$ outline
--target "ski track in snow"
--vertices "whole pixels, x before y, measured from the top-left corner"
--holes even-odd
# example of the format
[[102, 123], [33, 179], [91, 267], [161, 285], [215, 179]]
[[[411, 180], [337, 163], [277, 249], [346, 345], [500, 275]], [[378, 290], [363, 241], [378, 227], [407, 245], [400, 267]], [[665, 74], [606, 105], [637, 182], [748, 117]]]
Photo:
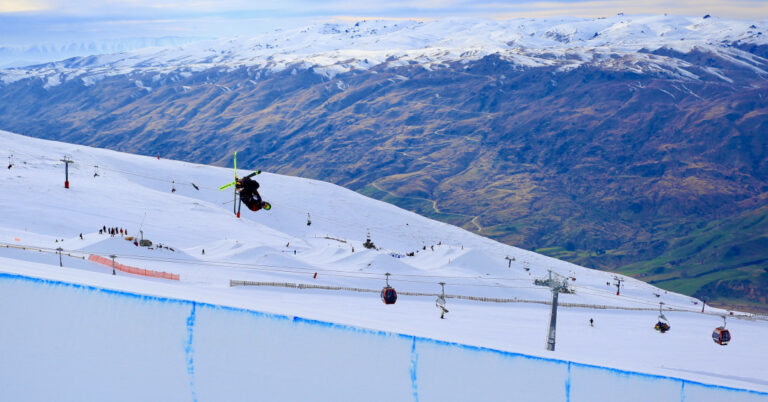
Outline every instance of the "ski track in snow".
[[[411, 335], [514, 352], [701, 381], [768, 392], [768, 375], [764, 367], [764, 341], [768, 336], [768, 322], [739, 314], [727, 321], [734, 339], [726, 348], [713, 343], [709, 334], [723, 322], [717, 315], [701, 314], [701, 302], [624, 276], [620, 296], [616, 296], [614, 274], [592, 270], [499, 243], [327, 183], [265, 172], [257, 176], [262, 196], [274, 206], [270, 212], [243, 211], [241, 220], [231, 214], [232, 193], [217, 188], [231, 180], [232, 170], [35, 139], [0, 131], [0, 156], [13, 154], [14, 166], [0, 173], [0, 271], [156, 296], [195, 301]], [[401, 296], [395, 305], [385, 306], [375, 294], [319, 290], [229, 286], [230, 279], [380, 289], [384, 284], [384, 273], [391, 272], [390, 283], [400, 292], [440, 293], [438, 282], [446, 282], [446, 294], [480, 297], [545, 301], [552, 299], [547, 287], [535, 286], [532, 280], [546, 278], [549, 269], [564, 276], [575, 294], [560, 294], [556, 352], [544, 350], [550, 307], [544, 304], [518, 303], [487, 303], [449, 298], [446, 319], [440, 321], [434, 296]], [[120, 264], [180, 274], [179, 282], [120, 273], [82, 258], [91, 254], [116, 255]], [[144, 237], [154, 242], [154, 248], [137, 247], [120, 236], [99, 235], [102, 225], [123, 227], [134, 237], [142, 229]], [[652, 330], [662, 300], [673, 329], [664, 336]], [[185, 341], [189, 383], [195, 400], [194, 352], [190, 333]], [[70, 189], [64, 189], [64, 165], [60, 161], [65, 155], [76, 162], [70, 166]], [[569, 303], [627, 308], [632, 310], [562, 307]], [[362, 246], [368, 232], [379, 250], [367, 250]], [[418, 366], [418, 355], [411, 355], [412, 374]], [[63, 249], [63, 268], [59, 266], [58, 246]], [[197, 318], [193, 307], [186, 326]], [[240, 166], [241, 171], [256, 170], [258, 166]], [[726, 312], [708, 308], [710, 314]], [[45, 251], [17, 249], [23, 246]], [[305, 224], [310, 212], [312, 225]]]

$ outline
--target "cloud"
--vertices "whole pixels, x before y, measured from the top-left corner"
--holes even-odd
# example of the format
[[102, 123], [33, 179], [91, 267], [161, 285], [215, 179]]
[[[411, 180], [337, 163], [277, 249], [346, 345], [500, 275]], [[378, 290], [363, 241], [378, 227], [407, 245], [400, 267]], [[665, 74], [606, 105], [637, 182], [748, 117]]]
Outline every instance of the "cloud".
[[49, 9], [47, 5], [41, 2], [37, 1], [13, 0], [4, 0], [0, 2], [0, 13], [23, 13], [45, 11], [43, 10]]

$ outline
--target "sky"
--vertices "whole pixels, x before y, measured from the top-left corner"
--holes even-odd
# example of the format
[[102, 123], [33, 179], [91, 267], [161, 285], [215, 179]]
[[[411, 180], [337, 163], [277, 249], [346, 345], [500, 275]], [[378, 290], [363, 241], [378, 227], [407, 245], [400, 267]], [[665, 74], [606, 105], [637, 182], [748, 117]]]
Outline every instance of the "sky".
[[563, 0], [557, 1], [499, 0], [403, 0], [370, 2], [343, 0], [231, 0], [227, 1], [199, 0], [0, 0], [0, 46], [8, 46], [90, 39], [101, 39], [174, 36], [215, 38], [263, 32], [281, 27], [290, 27], [323, 20], [353, 20], [369, 18], [406, 19], [427, 19], [451, 17], [480, 17], [502, 19], [522, 17], [582, 16], [587, 17], [609, 16], [621, 12], [628, 14], [676, 14], [697, 16], [707, 14], [722, 17], [755, 20], [768, 19], [768, 0], [684, 0], [674, 1], [646, 0], [641, 2], [621, 0]]

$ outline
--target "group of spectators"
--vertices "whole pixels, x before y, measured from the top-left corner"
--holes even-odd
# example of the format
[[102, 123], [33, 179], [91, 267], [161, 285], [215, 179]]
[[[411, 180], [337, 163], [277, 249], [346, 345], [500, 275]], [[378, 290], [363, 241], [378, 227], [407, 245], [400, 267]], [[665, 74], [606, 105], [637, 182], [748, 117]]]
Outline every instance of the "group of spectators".
[[108, 227], [104, 226], [100, 229], [99, 230], [99, 234], [108, 234], [113, 237], [118, 235], [123, 236], [127, 236], [128, 234], [127, 229], [125, 229], [117, 227]]

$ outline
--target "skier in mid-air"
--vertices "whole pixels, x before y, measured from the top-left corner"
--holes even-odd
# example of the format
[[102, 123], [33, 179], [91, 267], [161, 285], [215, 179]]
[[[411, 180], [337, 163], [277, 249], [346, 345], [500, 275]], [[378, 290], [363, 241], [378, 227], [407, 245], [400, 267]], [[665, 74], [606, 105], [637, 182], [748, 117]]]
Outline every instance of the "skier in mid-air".
[[250, 210], [255, 211], [262, 209], [268, 210], [272, 208], [268, 202], [264, 202], [258, 192], [259, 183], [247, 176], [237, 181], [236, 186], [237, 190], [240, 194], [240, 199]]

